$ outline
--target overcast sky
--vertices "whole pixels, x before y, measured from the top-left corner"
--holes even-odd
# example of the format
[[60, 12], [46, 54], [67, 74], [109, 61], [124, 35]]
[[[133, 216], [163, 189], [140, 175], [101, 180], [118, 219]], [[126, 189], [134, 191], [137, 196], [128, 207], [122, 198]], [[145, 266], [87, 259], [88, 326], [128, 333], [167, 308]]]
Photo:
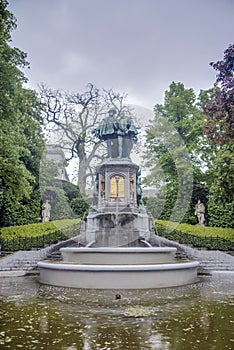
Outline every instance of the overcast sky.
[[209, 89], [215, 81], [215, 71], [208, 65], [212, 61], [223, 59], [223, 52], [234, 39], [234, 0], [228, 0], [46, 0], [9, 0], [8, 8], [17, 18], [17, 29], [12, 33], [13, 45], [27, 53], [30, 64], [30, 70], [25, 71], [31, 87], [36, 88], [42, 82], [52, 88], [83, 92], [88, 82], [92, 82], [100, 88], [112, 88], [117, 91], [127, 93], [129, 103], [134, 103], [152, 110], [155, 103], [163, 103], [164, 93], [172, 81], [184, 83], [186, 88], [194, 88], [197, 93], [202, 89]]

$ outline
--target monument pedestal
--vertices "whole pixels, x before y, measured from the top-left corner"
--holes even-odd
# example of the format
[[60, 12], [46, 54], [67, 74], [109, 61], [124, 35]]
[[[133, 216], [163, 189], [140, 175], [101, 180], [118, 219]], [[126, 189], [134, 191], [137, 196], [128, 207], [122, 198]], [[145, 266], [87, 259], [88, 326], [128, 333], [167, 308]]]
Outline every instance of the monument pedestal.
[[112, 247], [135, 246], [142, 246], [141, 239], [149, 240], [150, 234], [154, 234], [154, 226], [152, 221], [148, 216], [145, 209], [138, 206], [140, 188], [137, 188], [139, 181], [139, 166], [130, 161], [125, 159], [111, 159], [105, 161], [96, 168], [96, 194], [98, 198], [97, 206], [91, 209], [87, 217], [82, 223], [81, 227], [80, 244], [84, 246], [88, 245], [92, 243], [92, 247]]

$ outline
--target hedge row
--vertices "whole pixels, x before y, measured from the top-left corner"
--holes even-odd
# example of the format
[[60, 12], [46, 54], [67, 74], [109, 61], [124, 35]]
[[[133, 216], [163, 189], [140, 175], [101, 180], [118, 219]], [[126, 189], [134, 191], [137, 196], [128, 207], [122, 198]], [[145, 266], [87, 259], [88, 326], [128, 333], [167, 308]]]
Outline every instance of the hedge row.
[[0, 242], [1, 249], [4, 251], [30, 250], [32, 248], [42, 248], [46, 245], [50, 245], [59, 242], [57, 241], [65, 240], [78, 234], [80, 226], [80, 219], [76, 219], [72, 220], [59, 220], [51, 222], [45, 222], [41, 223], [18, 226], [5, 227], [1, 229]]
[[203, 247], [211, 250], [234, 251], [234, 229], [226, 228], [209, 227], [196, 225], [182, 224], [174, 223], [166, 221], [161, 220], [157, 220], [155, 224], [156, 231], [159, 236], [162, 236], [170, 240], [173, 240], [183, 244], [191, 245], [195, 247]]

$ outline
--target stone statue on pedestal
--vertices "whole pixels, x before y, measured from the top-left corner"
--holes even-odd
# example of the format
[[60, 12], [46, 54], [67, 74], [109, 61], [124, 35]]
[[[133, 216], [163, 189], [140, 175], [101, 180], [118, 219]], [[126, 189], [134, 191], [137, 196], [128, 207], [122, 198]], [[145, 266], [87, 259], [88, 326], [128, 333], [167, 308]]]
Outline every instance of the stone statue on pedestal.
[[45, 203], [42, 204], [42, 222], [48, 222], [50, 220], [50, 216], [51, 206], [48, 199], [47, 201], [46, 199]]
[[195, 215], [197, 216], [198, 220], [198, 224], [200, 225], [204, 225], [205, 223], [205, 207], [203, 203], [199, 200], [198, 201], [198, 202], [195, 207]]

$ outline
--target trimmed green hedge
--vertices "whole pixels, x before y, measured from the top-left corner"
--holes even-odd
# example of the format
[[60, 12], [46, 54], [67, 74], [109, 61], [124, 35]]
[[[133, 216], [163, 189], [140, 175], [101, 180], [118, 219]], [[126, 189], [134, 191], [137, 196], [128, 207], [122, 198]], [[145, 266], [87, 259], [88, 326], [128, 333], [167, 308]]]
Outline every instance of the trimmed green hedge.
[[72, 220], [67, 219], [63, 220], [58, 220], [51, 222], [46, 222], [19, 226], [15, 226], [5, 227], [1, 229], [0, 241], [1, 249], [5, 251], [30, 250], [32, 248], [42, 248], [46, 245], [57, 243], [58, 241], [65, 240], [69, 238], [78, 234], [80, 227], [80, 219], [74, 219]]
[[186, 244], [191, 245], [195, 247], [204, 247], [208, 249], [215, 250], [230, 251], [234, 250], [234, 229], [228, 228], [209, 227], [196, 225], [182, 224], [175, 223], [161, 220], [156, 220], [155, 225], [156, 231], [159, 236], [162, 236], [170, 240], [176, 241], [182, 244]]

